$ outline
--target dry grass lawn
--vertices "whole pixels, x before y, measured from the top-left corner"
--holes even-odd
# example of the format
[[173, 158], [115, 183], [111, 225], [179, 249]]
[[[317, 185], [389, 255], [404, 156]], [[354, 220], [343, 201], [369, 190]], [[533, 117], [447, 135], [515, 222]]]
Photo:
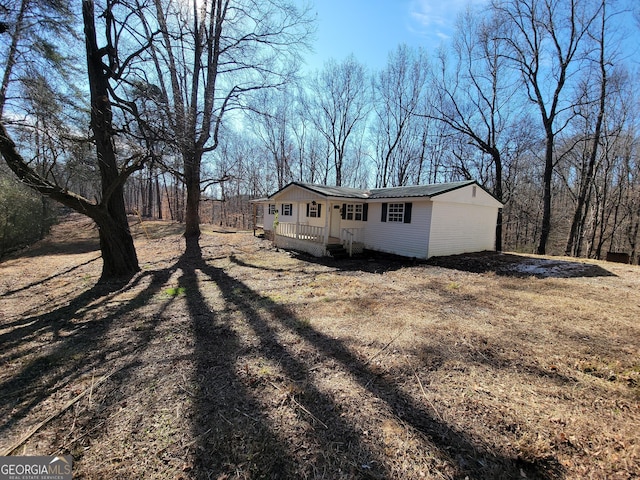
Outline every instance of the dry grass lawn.
[[73, 454], [75, 478], [247, 479], [592, 478], [625, 479], [640, 477], [640, 270], [637, 266], [507, 255], [454, 258], [431, 265], [372, 258], [335, 262], [317, 260], [277, 250], [248, 232], [204, 232], [201, 256], [185, 256], [180, 225], [152, 221], [133, 227], [143, 272], [125, 284], [96, 285], [101, 266], [92, 224], [74, 216], [56, 228], [51, 238], [0, 264], [0, 455]]

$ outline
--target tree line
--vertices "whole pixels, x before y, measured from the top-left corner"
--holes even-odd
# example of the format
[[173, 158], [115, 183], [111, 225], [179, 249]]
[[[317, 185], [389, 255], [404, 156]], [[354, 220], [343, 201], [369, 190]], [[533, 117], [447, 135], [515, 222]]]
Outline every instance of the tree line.
[[[360, 187], [382, 187], [476, 179], [505, 204], [497, 225], [497, 249], [603, 258], [612, 250], [636, 259], [640, 213], [640, 169], [637, 153], [636, 53], [631, 40], [637, 34], [638, 22], [634, 3], [610, 0], [494, 0], [481, 11], [470, 8], [460, 14], [455, 35], [434, 52], [401, 44], [388, 54], [386, 66], [374, 72], [353, 56], [328, 61], [319, 71], [301, 70], [301, 62], [313, 39], [313, 8], [289, 1], [209, 0], [194, 3], [175, 0], [110, 0], [82, 2], [83, 14], [77, 16], [72, 3], [59, 0], [0, 1], [3, 80], [0, 90], [0, 149], [8, 167], [28, 186], [93, 218], [100, 228], [106, 277], [138, 270], [126, 222], [126, 212], [186, 222], [187, 248], [197, 248], [202, 220], [246, 229], [250, 220], [249, 199], [267, 195], [293, 181]], [[123, 247], [130, 257], [109, 260]], [[82, 40], [84, 52], [70, 47]]]

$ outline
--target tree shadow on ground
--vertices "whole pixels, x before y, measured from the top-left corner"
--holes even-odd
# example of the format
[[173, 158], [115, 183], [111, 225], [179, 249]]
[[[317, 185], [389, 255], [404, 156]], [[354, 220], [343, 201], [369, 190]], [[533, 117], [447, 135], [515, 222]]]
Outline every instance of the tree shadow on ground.
[[[233, 473], [233, 467], [243, 465], [251, 471], [251, 478], [390, 478], [390, 473], [381, 454], [384, 450], [369, 442], [343, 408], [339, 399], [320, 388], [316, 370], [327, 363], [350, 379], [363, 394], [380, 404], [380, 413], [386, 412], [418, 433], [433, 447], [432, 455], [453, 468], [453, 478], [520, 478], [524, 473], [530, 478], [561, 478], [563, 469], [554, 458], [529, 462], [516, 458], [510, 458], [489, 450], [478, 441], [439, 418], [421, 402], [415, 400], [390, 379], [380, 377], [368, 363], [357, 356], [340, 340], [329, 337], [307, 324], [288, 308], [254, 291], [241, 281], [208, 264], [198, 249], [186, 254], [178, 264], [182, 270], [181, 285], [192, 293], [187, 297], [195, 335], [196, 375], [202, 393], [194, 422], [194, 436], [200, 439], [196, 462], [198, 478], [226, 478]], [[278, 420], [270, 417], [274, 410], [261, 403], [261, 392], [269, 388], [290, 389], [283, 401], [288, 401], [296, 413], [295, 426], [298, 430], [294, 444], [275, 429]], [[257, 338], [242, 355], [277, 367], [276, 381], [268, 382], [253, 374], [252, 366], [246, 365], [246, 375], [240, 375], [243, 365], [233, 365], [241, 345], [238, 340], [243, 334]], [[203, 279], [195, 280], [200, 275], [215, 284], [225, 301], [225, 312], [211, 312], [202, 289]], [[293, 354], [292, 345], [302, 342], [316, 353], [306, 358]], [[225, 421], [235, 410], [245, 414]]]
[[[320, 478], [329, 466], [319, 457], [337, 455], [342, 460], [330, 462], [336, 470], [329, 473], [329, 479], [347, 475], [362, 478], [386, 478], [372, 472], [355, 472], [357, 459], [363, 464], [375, 459], [375, 454], [362, 443], [357, 432], [339, 415], [328, 425], [324, 421], [329, 411], [339, 409], [333, 400], [308, 378], [308, 365], [290, 355], [286, 347], [277, 340], [276, 333], [268, 324], [276, 305], [251, 291], [246, 285], [207, 263], [197, 249], [185, 254], [177, 265], [182, 272], [179, 284], [185, 291], [195, 339], [195, 361], [194, 378], [201, 394], [197, 401], [194, 434], [199, 444], [196, 466], [197, 478], [231, 478], [240, 468], [245, 478]], [[280, 389], [281, 402], [290, 404], [297, 415], [292, 420], [300, 430], [293, 441], [275, 428], [282, 418], [273, 418], [274, 410], [260, 402], [264, 389]], [[219, 289], [226, 305], [222, 311], [212, 312], [202, 288], [201, 274]], [[280, 385], [267, 380], [267, 376], [254, 369], [262, 361], [281, 366], [281, 374], [276, 380]], [[359, 453], [352, 458], [338, 452], [347, 446]], [[247, 336], [255, 337], [258, 343], [245, 341]], [[236, 363], [240, 354], [245, 360], [244, 365]]]
[[[427, 406], [405, 392], [393, 379], [383, 377], [342, 341], [328, 336], [270, 297], [259, 294], [242, 281], [209, 263], [200, 249], [189, 249], [174, 266], [140, 274], [127, 284], [98, 285], [53, 312], [21, 319], [15, 332], [9, 330], [0, 340], [15, 353], [42, 337], [40, 349], [13, 375], [0, 383], [0, 434], [3, 438], [13, 425], [60, 392], [96, 371], [113, 374], [109, 379], [108, 400], [97, 411], [87, 413], [89, 427], [111, 411], [116, 412], [125, 395], [126, 385], [142, 361], [141, 356], [153, 340], [167, 310], [177, 297], [166, 298], [140, 325], [124, 329], [117, 339], [109, 338], [111, 329], [140, 312], [177, 277], [178, 289], [184, 292], [192, 336], [192, 382], [197, 387], [188, 393], [193, 407], [190, 412], [193, 465], [186, 475], [196, 478], [390, 478], [394, 476], [385, 458], [385, 449], [374, 442], [365, 430], [376, 428], [377, 415], [369, 426], [358, 424], [358, 394], [378, 405], [380, 417], [389, 416], [416, 432], [428, 447], [430, 457], [449, 467], [448, 478], [520, 478], [523, 472], [530, 478], [562, 478], [562, 469], [554, 458], [528, 462], [492, 451], [476, 439], [439, 418]], [[322, 386], [323, 375], [332, 372], [345, 378], [355, 387], [348, 401]], [[109, 431], [94, 433], [94, 443], [108, 440]], [[222, 300], [223, 308], [211, 308], [211, 299]], [[126, 300], [113, 299], [128, 292], [137, 292]], [[300, 354], [299, 344], [303, 344], [308, 354]], [[82, 462], [81, 449], [74, 457]]]
[[0, 297], [7, 297], [15, 294], [29, 289], [38, 285], [41, 285], [58, 277], [70, 273], [75, 270], [87, 265], [100, 259], [101, 255], [81, 263], [73, 265], [62, 271], [60, 271], [55, 274], [42, 279], [35, 282], [30, 283], [20, 287], [12, 290], [8, 290], [1, 294], [0, 293]]
[[429, 265], [475, 273], [486, 273], [491, 272], [497, 275], [524, 278], [530, 277], [543, 278], [605, 277], [616, 275], [597, 265], [569, 260], [529, 256], [488, 251], [430, 258], [426, 263]]
[[[89, 253], [100, 250], [99, 241], [90, 237], [89, 239], [68, 239], [64, 241], [59, 240], [54, 243], [50, 243], [46, 241], [40, 242], [19, 252], [19, 257], [23, 258], [47, 256], [58, 255], [75, 255]], [[2, 260], [9, 260], [12, 256], [8, 256]]]
[[290, 251], [286, 253], [293, 258], [312, 264], [320, 265], [344, 272], [363, 272], [377, 274], [399, 270], [403, 268], [425, 265], [435, 266], [474, 273], [493, 273], [497, 275], [524, 278], [532, 277], [543, 278], [603, 277], [616, 275], [598, 265], [582, 262], [559, 259], [536, 257], [489, 251], [447, 256], [435, 257], [425, 260], [411, 258], [380, 252], [367, 250], [350, 258], [316, 257], [304, 252]]
[[[73, 389], [74, 382], [103, 370], [106, 363], [112, 365], [117, 364], [117, 373], [111, 377], [111, 382], [123, 383], [136, 363], [136, 352], [145, 347], [160, 317], [144, 328], [137, 329], [121, 343], [107, 343], [107, 333], [119, 319], [141, 307], [166, 283], [172, 271], [168, 270], [141, 274], [130, 281], [101, 282], [71, 300], [68, 304], [47, 313], [28, 317], [3, 325], [7, 331], [0, 336], [0, 342], [3, 346], [1, 361], [9, 363], [18, 360], [23, 365], [16, 373], [0, 382], [0, 436], [5, 436], [19, 420], [41, 409], [44, 401], [62, 392]], [[114, 305], [108, 305], [113, 296], [125, 293], [145, 282], [149, 284], [135, 297], [128, 302], [119, 302]]]

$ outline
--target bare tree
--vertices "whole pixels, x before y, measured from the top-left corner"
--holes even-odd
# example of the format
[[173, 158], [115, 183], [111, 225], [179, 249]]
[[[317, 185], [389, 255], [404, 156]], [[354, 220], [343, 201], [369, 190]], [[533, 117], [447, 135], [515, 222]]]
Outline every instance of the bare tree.
[[[600, 144], [608, 93], [608, 69], [613, 66], [607, 47], [607, 30], [609, 19], [607, 15], [607, 0], [601, 0], [599, 30], [591, 36], [596, 45], [595, 50], [598, 54], [597, 61], [593, 62], [597, 67], [597, 78], [587, 77], [582, 89], [585, 98], [581, 99], [578, 103], [587, 107], [595, 106], [595, 119], [592, 126], [585, 114], [585, 119], [588, 126], [593, 128], [586, 152], [586, 160], [582, 163], [580, 171], [579, 187], [576, 198], [576, 205], [565, 250], [565, 255], [580, 255], [585, 221], [584, 210], [589, 208], [589, 198], [593, 185], [593, 178], [598, 156], [598, 150]], [[589, 101], [590, 85], [598, 85], [595, 101]]]
[[411, 164], [419, 158], [420, 142], [420, 131], [416, 128], [418, 120], [417, 114], [423, 105], [428, 69], [426, 54], [421, 50], [414, 50], [406, 45], [401, 45], [389, 55], [386, 68], [376, 75], [374, 81], [375, 107], [375, 119], [373, 130], [377, 146], [377, 186], [386, 187], [390, 184], [403, 185], [409, 180], [409, 171]]
[[355, 136], [357, 129], [362, 129], [371, 107], [368, 85], [369, 84], [364, 66], [357, 61], [352, 54], [339, 64], [334, 60], [328, 61], [321, 72], [317, 72], [310, 82], [309, 86], [311, 94], [305, 107], [315, 127], [323, 136], [327, 143], [335, 172], [335, 186], [341, 186], [343, 181], [343, 171], [350, 146], [350, 142]]
[[255, 95], [252, 104], [253, 116], [251, 114], [253, 130], [272, 159], [271, 166], [275, 170], [277, 179], [277, 188], [280, 189], [293, 179], [293, 162], [294, 146], [292, 138], [292, 132], [294, 120], [294, 108], [292, 91], [287, 89], [281, 90], [271, 89], [273, 90], [262, 90]]
[[[35, 65], [44, 63], [60, 72], [59, 67], [64, 63], [74, 39], [73, 29], [74, 17], [68, 2], [40, 0], [15, 0], [0, 5], [0, 35], [0, 60], [3, 69], [0, 87], [0, 118], [11, 98], [12, 86], [28, 79], [33, 72]], [[65, 63], [65, 69], [74, 70], [70, 63]], [[19, 101], [19, 96], [16, 91], [12, 97]], [[67, 41], [61, 49], [60, 39]]]
[[502, 23], [508, 28], [502, 39], [507, 45], [506, 57], [522, 76], [529, 101], [538, 108], [545, 138], [543, 182], [543, 210], [539, 243], [536, 252], [542, 255], [546, 252], [551, 226], [552, 204], [552, 180], [554, 168], [555, 143], [557, 134], [565, 128], [570, 121], [574, 105], [567, 94], [568, 87], [586, 54], [583, 47], [600, 11], [600, 5], [594, 5], [593, 0], [494, 0], [493, 7]]
[[[214, 0], [188, 4], [171, 0], [154, 0], [155, 19], [162, 34], [162, 41], [154, 44], [149, 61], [154, 67], [156, 80], [161, 91], [158, 100], [170, 127], [164, 138], [175, 138], [175, 148], [181, 154], [183, 165], [180, 174], [187, 190], [185, 228], [187, 248], [197, 247], [200, 234], [199, 206], [201, 194], [203, 157], [217, 148], [223, 120], [230, 111], [245, 108], [244, 99], [248, 92], [285, 85], [296, 71], [299, 51], [305, 47], [312, 26], [307, 9], [300, 9], [285, 0], [262, 1], [256, 0]], [[139, 19], [149, 34], [156, 29], [144, 13]]]
[[[445, 51], [440, 52], [438, 66], [434, 71], [434, 75], [431, 116], [445, 124], [456, 135], [462, 136], [462, 142], [468, 142], [476, 148], [481, 155], [466, 155], [461, 157], [459, 166], [464, 177], [480, 178], [498, 199], [504, 202], [503, 185], [504, 156], [520, 139], [514, 138], [512, 125], [519, 82], [511, 74], [505, 59], [505, 43], [500, 35], [503, 27], [499, 19], [493, 16], [483, 16], [469, 9], [459, 19], [459, 24], [452, 45], [451, 56]], [[502, 250], [502, 212], [500, 210], [496, 228], [496, 250]], [[477, 156], [479, 161], [473, 166], [472, 162]]]

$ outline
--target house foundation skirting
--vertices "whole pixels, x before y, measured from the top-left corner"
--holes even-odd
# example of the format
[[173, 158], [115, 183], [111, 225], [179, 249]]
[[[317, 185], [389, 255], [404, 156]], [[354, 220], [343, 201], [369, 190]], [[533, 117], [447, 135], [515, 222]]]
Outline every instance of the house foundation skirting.
[[[355, 242], [352, 244], [351, 253], [354, 255], [359, 255], [363, 253], [364, 251], [364, 243], [359, 242]], [[348, 242], [347, 244], [343, 244], [344, 247], [348, 252], [349, 248]]]

